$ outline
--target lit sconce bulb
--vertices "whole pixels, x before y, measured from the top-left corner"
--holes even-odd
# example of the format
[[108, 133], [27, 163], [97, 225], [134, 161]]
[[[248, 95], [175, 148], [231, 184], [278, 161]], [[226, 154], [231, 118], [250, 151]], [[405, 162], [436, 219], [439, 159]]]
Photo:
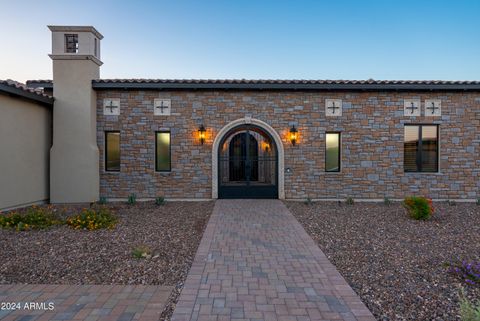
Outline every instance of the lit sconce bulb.
[[291, 142], [294, 147], [296, 143], [298, 138], [298, 130], [294, 127], [296, 126], [292, 126], [291, 130], [290, 128], [289, 137]]
[[262, 143], [264, 151], [268, 151], [270, 148], [270, 144], [268, 142], [264, 142]]
[[198, 131], [199, 139], [201, 144], [203, 145], [205, 141], [206, 135], [206, 130], [203, 124], [199, 127]]

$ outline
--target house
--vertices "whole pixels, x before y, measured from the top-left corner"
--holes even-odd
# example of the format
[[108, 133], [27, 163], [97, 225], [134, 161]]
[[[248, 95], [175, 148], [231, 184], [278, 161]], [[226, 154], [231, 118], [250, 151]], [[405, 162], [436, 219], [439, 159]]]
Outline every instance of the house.
[[[102, 35], [93, 27], [49, 26], [52, 33], [53, 80], [30, 80], [26, 89], [53, 97], [53, 142], [50, 152], [49, 198], [52, 203], [90, 202], [103, 197], [110, 199], [124, 199], [132, 194], [145, 199], [161, 196], [172, 199], [258, 198], [303, 199], [344, 199], [348, 197], [361, 200], [400, 199], [408, 195], [422, 195], [437, 199], [475, 200], [480, 197], [480, 81], [396, 81], [264, 80], [102, 79], [100, 75]], [[21, 195], [24, 188], [14, 182], [10, 187]], [[16, 204], [2, 200], [0, 208]], [[3, 140], [2, 150], [11, 143]], [[25, 166], [19, 163], [8, 165], [14, 167]]]
[[15, 206], [23, 206], [35, 203], [48, 201], [49, 196], [49, 149], [51, 145], [51, 133], [53, 98], [38, 90], [34, 90], [14, 81], [0, 81], [0, 209]]

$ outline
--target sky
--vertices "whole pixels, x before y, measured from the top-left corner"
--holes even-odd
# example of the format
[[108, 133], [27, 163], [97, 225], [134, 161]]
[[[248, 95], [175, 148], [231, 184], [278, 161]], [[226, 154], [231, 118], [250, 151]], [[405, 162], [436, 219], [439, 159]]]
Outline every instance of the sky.
[[403, 79], [480, 80], [480, 0], [398, 0], [272, 1], [268, 0], [182, 1], [137, 1], [87, 0], [78, 1], [28, 0], [17, 1], [0, 0], [0, 79], [13, 79], [19, 81], [30, 79], [52, 79], [52, 63], [48, 55], [51, 50], [51, 37], [47, 25], [92, 25], [103, 34], [101, 78], [165, 78], [290, 79]]

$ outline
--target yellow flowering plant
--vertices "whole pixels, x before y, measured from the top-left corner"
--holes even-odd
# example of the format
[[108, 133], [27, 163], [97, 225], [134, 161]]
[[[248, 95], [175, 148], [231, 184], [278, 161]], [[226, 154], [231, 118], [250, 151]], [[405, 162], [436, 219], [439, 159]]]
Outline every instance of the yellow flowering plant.
[[0, 227], [12, 229], [19, 231], [24, 231], [34, 229], [41, 229], [49, 227], [54, 225], [58, 225], [63, 224], [62, 220], [57, 214], [55, 210], [52, 205], [44, 206], [40, 206], [34, 205], [29, 207], [22, 212], [16, 211], [12, 211], [4, 215], [0, 215]]
[[75, 229], [80, 229], [95, 230], [105, 228], [113, 229], [116, 223], [117, 223], [117, 219], [110, 209], [106, 207], [92, 207], [90, 208], [83, 208], [79, 214], [70, 217], [66, 219], [66, 224]]

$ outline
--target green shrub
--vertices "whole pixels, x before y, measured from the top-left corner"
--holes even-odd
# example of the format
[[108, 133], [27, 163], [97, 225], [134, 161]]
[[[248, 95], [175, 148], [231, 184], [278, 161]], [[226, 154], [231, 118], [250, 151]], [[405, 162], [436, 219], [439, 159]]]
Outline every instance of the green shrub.
[[165, 198], [163, 197], [156, 197], [155, 202], [155, 204], [161, 206], [159, 205], [164, 205], [165, 203]]
[[65, 222], [74, 229], [82, 229], [93, 230], [105, 228], [113, 228], [117, 222], [117, 219], [110, 209], [106, 207], [101, 207], [97, 208], [85, 208], [78, 214], [68, 218]]
[[434, 209], [432, 205], [432, 200], [424, 197], [420, 197], [412, 196], [413, 197], [408, 197], [404, 199], [403, 206], [407, 209], [409, 214], [411, 218], [418, 220], [427, 220], [433, 215]]
[[107, 198], [105, 197], [100, 197], [98, 203], [98, 204], [103, 205], [107, 204]]
[[384, 197], [384, 201], [383, 199], [384, 205], [388, 206], [391, 205], [392, 201], [387, 197]]
[[128, 201], [127, 199], [128, 204], [132, 205], [136, 204], [136, 194], [133, 193], [128, 196]]
[[459, 297], [460, 301], [460, 312], [461, 320], [464, 321], [480, 321], [480, 302], [476, 302], [478, 303], [476, 305], [468, 300], [465, 295], [463, 288], [460, 291]]
[[348, 197], [346, 200], [346, 204], [349, 205], [354, 205], [354, 199], [352, 197]]
[[20, 213], [16, 211], [13, 211], [5, 215], [0, 215], [0, 226], [4, 228], [9, 228], [14, 229], [18, 231], [22, 231], [34, 229], [43, 229], [55, 225], [59, 225], [64, 223], [57, 215], [54, 211], [51, 205], [45, 207], [41, 207], [34, 205], [26, 209], [25, 213]]
[[138, 259], [143, 258], [149, 258], [152, 256], [152, 252], [150, 248], [148, 246], [144, 245], [139, 245], [132, 250], [132, 255], [133, 257]]
[[307, 197], [304, 202], [305, 205], [312, 205], [312, 199], [309, 197]]
[[480, 198], [478, 198], [476, 202], [477, 205], [480, 205]]

